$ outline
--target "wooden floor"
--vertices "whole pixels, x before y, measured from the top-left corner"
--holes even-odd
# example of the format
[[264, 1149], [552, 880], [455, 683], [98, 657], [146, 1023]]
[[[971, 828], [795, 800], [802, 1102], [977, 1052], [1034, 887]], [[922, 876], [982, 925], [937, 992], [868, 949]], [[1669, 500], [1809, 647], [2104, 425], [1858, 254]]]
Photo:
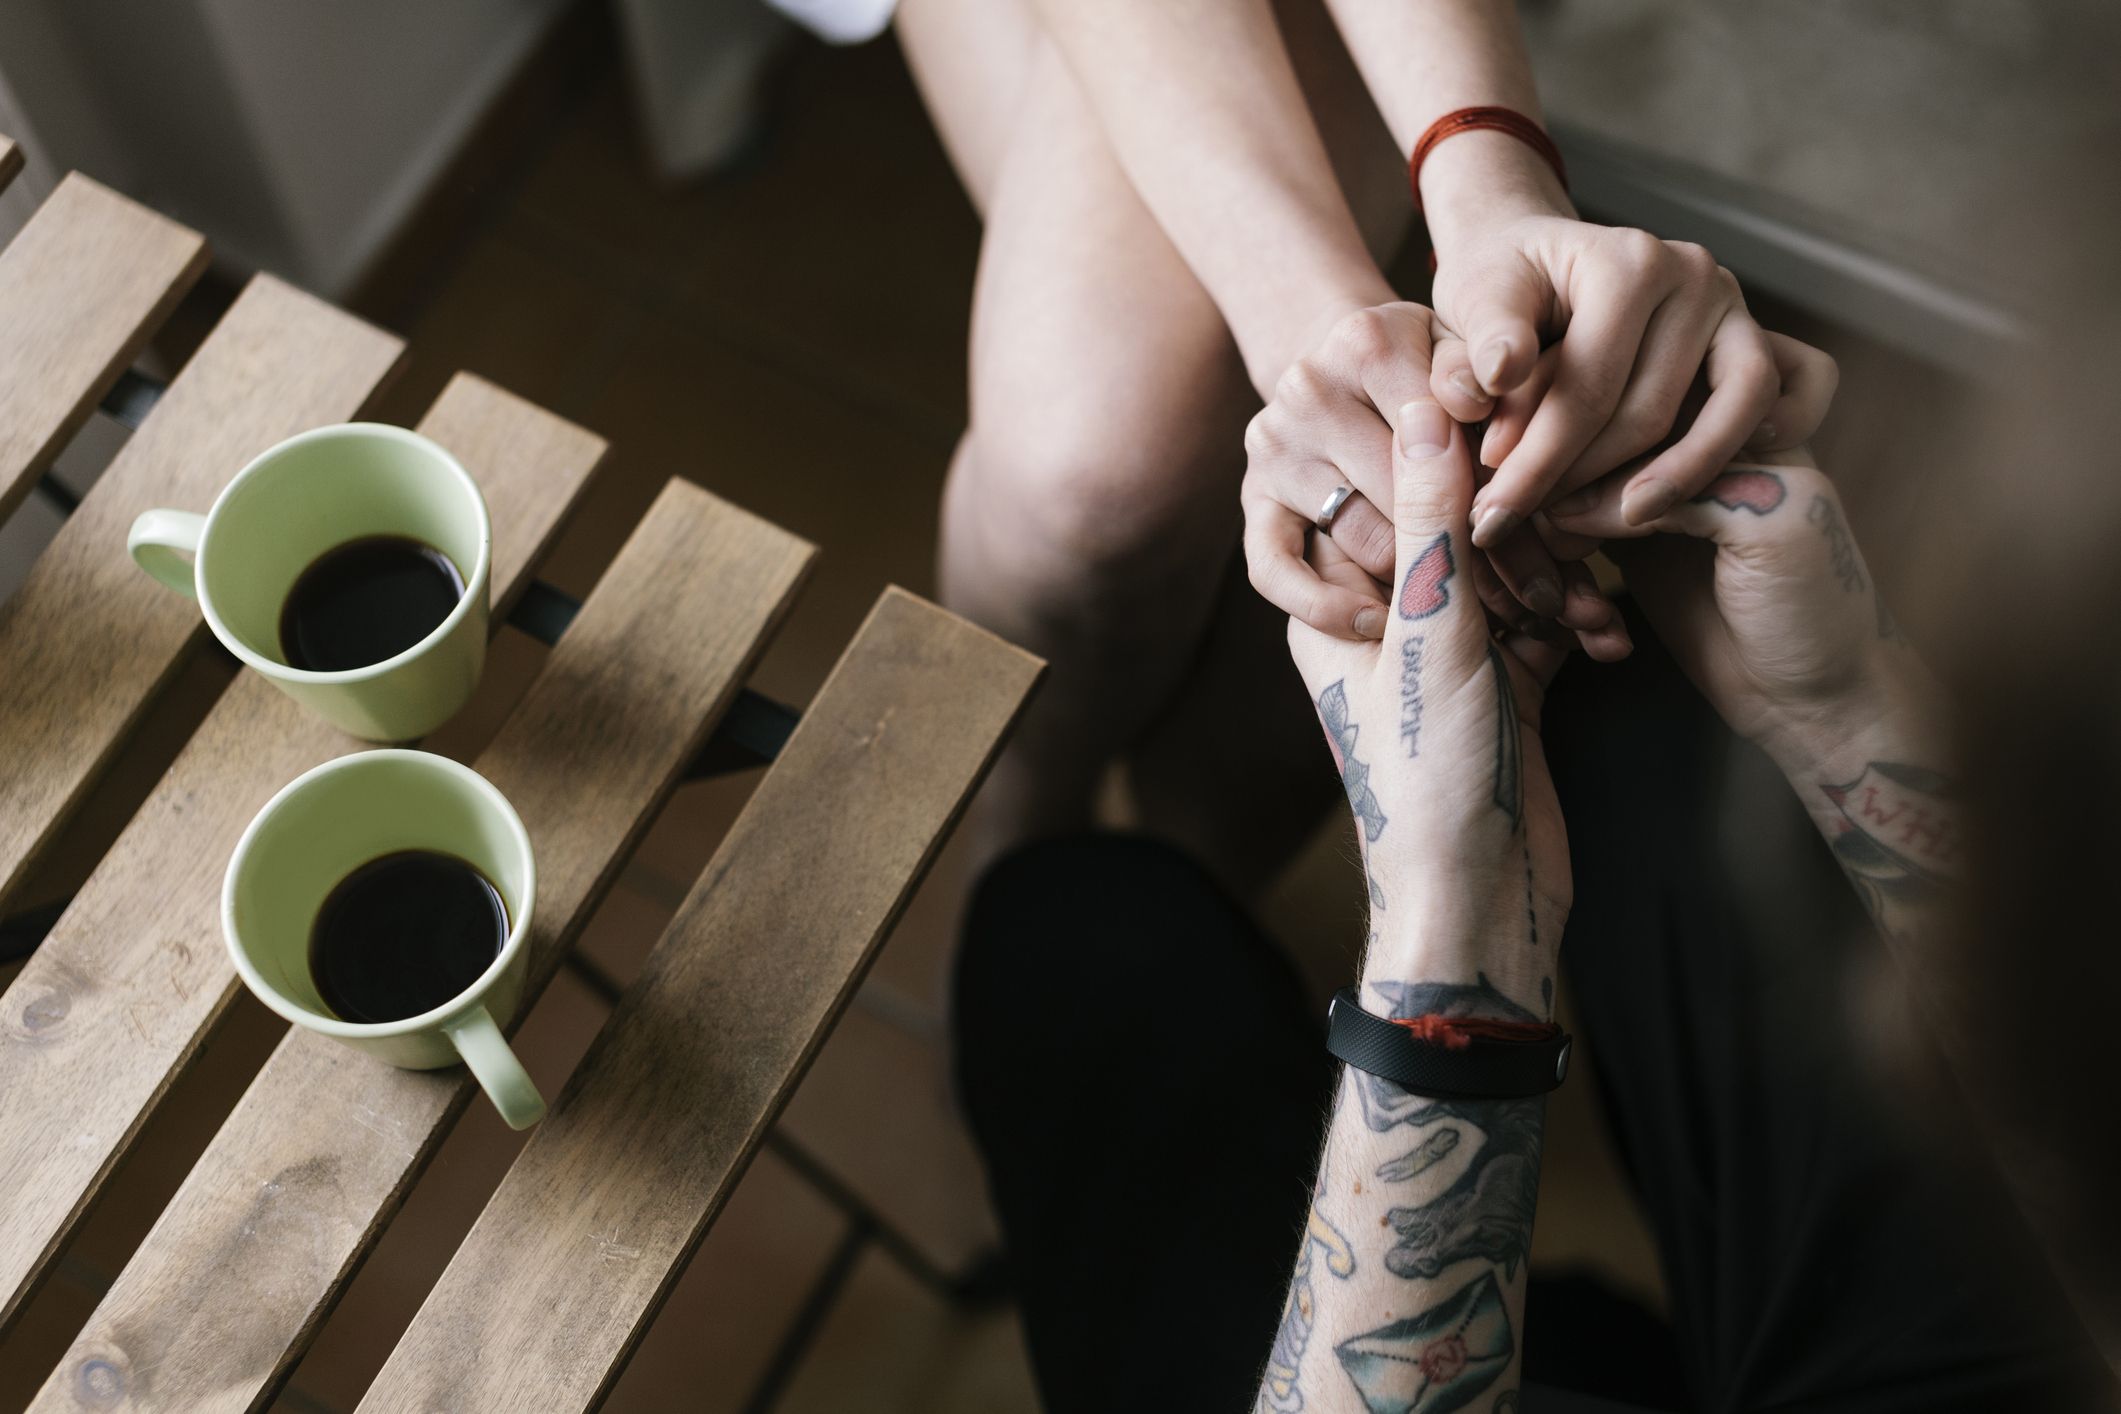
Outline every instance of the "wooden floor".
[[[362, 312], [407, 336], [412, 355], [383, 412], [410, 421], [459, 367], [479, 372], [609, 437], [614, 457], [544, 574], [573, 592], [586, 590], [666, 475], [683, 474], [820, 544], [818, 571], [753, 684], [787, 701], [806, 701], [883, 583], [930, 591], [937, 491], [964, 414], [964, 333], [979, 229], [919, 108], [896, 50], [881, 43], [853, 51], [801, 49], [782, 78], [764, 145], [735, 172], [680, 192], [658, 187], [640, 153], [615, 57], [599, 57], [461, 198], [471, 215]], [[827, 1270], [852, 1264], [777, 1403], [777, 1411], [1016, 1411], [1037, 1407], [1013, 1313], [952, 1303], [876, 1243], [851, 1248], [847, 1212], [778, 1152], [761, 1156], [606, 1406], [615, 1410], [740, 1411]], [[976, 1159], [953, 1112], [944, 1065], [940, 980], [949, 939], [947, 859], [940, 884], [915, 905], [792, 1106], [782, 1132], [945, 1272], [968, 1270], [994, 1243]], [[22, 1405], [277, 1037], [278, 1024], [245, 996], [203, 1062], [165, 1106], [47, 1288], [0, 1350], [0, 1411]], [[278, 1408], [351, 1409], [523, 1141], [474, 1104], [291, 1379]], [[1586, 1264], [1655, 1301], [1659, 1286], [1641, 1225], [1600, 1138], [1592, 1085], [1575, 1082], [1553, 1104], [1535, 1262]], [[630, 977], [751, 787], [746, 777], [681, 790], [587, 934], [583, 948], [609, 976]], [[1344, 840], [1329, 831], [1276, 893], [1269, 924], [1350, 945], [1358, 906]], [[550, 1094], [601, 1024], [606, 1005], [583, 978], [563, 972], [525, 1024], [520, 1049]], [[171, 695], [173, 720], [209, 701], [224, 670], [206, 661]], [[156, 770], [152, 729], [107, 789], [118, 798]], [[451, 752], [474, 751], [494, 719], [476, 708], [447, 732]], [[489, 670], [499, 680], [529, 661], [525, 643], [504, 634]], [[124, 814], [117, 799], [74, 827], [85, 838]], [[59, 849], [44, 886], [64, 892], [67, 851]]]

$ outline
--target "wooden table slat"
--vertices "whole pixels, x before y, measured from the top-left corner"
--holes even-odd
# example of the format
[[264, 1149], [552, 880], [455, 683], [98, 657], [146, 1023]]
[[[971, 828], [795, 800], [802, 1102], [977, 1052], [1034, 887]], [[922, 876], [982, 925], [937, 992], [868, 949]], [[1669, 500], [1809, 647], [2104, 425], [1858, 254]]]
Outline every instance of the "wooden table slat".
[[5, 902], [40, 850], [72, 810], [160, 688], [206, 633], [196, 604], [156, 584], [134, 566], [125, 550], [126, 531], [139, 511], [157, 506], [205, 511], [222, 485], [250, 458], [290, 434], [354, 416], [383, 383], [403, 351], [399, 340], [273, 278], [253, 280], [40, 556], [27, 579], [0, 609], [0, 902]]
[[[243, 827], [278, 788], [311, 765], [365, 745], [313, 719], [256, 673], [240, 672], [0, 1001], [0, 1194], [0, 1326], [10, 1321], [143, 1122], [213, 1028], [237, 985], [220, 936], [219, 893], [226, 862]], [[502, 598], [527, 581], [536, 549], [548, 540], [604, 455], [602, 441], [476, 377], [459, 376], [419, 426], [453, 451], [483, 486], [494, 521], [494, 586]], [[106, 552], [122, 559], [122, 536]]]
[[[462, 1071], [398, 1071], [298, 1028], [283, 1039], [41, 1391], [34, 1407], [206, 1411], [258, 1408], [278, 1386], [473, 1090]], [[525, 1008], [549, 979], [641, 832], [731, 700], [790, 603], [814, 553], [806, 543], [683, 482], [667, 485], [563, 638], [525, 700], [475, 766], [515, 804], [532, 836], [540, 879]]]
[[4, 189], [16, 174], [21, 170], [24, 161], [22, 153], [18, 145], [4, 134], [0, 134], [0, 189]]
[[896, 589], [880, 601], [541, 1127], [511, 1169], [359, 1408], [364, 1411], [592, 1409], [602, 1398], [815, 1053], [1008, 730], [1040, 671], [1038, 660]]
[[0, 519], [9, 513], [205, 267], [208, 251], [201, 236], [75, 173], [68, 175], [0, 255]]

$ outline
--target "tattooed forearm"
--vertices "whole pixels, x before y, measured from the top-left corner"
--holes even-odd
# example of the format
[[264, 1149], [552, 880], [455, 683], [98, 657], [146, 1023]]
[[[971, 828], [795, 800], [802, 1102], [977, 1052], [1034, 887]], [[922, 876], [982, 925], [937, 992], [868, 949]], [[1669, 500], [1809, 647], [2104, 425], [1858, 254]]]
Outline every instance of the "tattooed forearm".
[[1344, 1280], [1355, 1271], [1355, 1257], [1348, 1239], [1319, 1213], [1314, 1200], [1283, 1313], [1255, 1409], [1276, 1414], [1291, 1414], [1304, 1408], [1301, 1372], [1303, 1359], [1315, 1324], [1317, 1300], [1313, 1285], [1314, 1272], [1320, 1263], [1331, 1276]]
[[[1368, 1414], [1438, 1414], [1461, 1409], [1491, 1410], [1518, 1387], [1519, 1341], [1544, 1110], [1543, 1099], [1459, 1102], [1420, 1096], [1364, 1071], [1348, 1069], [1343, 1082], [1355, 1099], [1335, 1107], [1313, 1209], [1256, 1409], [1280, 1414], [1305, 1408], [1306, 1351], [1314, 1403], [1322, 1370], [1338, 1366], [1342, 1402], [1351, 1390]], [[1376, 1011], [1400, 1019], [1426, 1014], [1528, 1020], [1532, 1013], [1477, 972], [1472, 983], [1370, 981], [1365, 990]]]
[[1826, 542], [1832, 569], [1846, 591], [1859, 592], [1866, 587], [1867, 581], [1854, 540], [1838, 507], [1824, 492], [1814, 496], [1807, 511], [1807, 518], [1818, 527]]
[[1485, 1273], [1428, 1309], [1341, 1343], [1334, 1351], [1371, 1414], [1435, 1414], [1464, 1407], [1503, 1376], [1515, 1355], [1515, 1341], [1503, 1294], [1492, 1273]]
[[[1460, 1103], [1413, 1095], [1387, 1080], [1350, 1070], [1346, 1078], [1359, 1103], [1335, 1115], [1337, 1132], [1344, 1114], [1374, 1137], [1408, 1133], [1414, 1142], [1369, 1165], [1378, 1226], [1364, 1217], [1348, 1226], [1360, 1246], [1381, 1241], [1378, 1262], [1361, 1251], [1356, 1258], [1394, 1278], [1404, 1296], [1374, 1289], [1368, 1322], [1343, 1323], [1333, 1354], [1366, 1409], [1374, 1414], [1439, 1414], [1512, 1389], [1518, 1339], [1511, 1309], [1528, 1259], [1543, 1117], [1542, 1099]], [[1530, 1013], [1479, 975], [1473, 984], [1371, 982], [1369, 991], [1393, 1018], [1427, 1014], [1532, 1019]]]
[[1820, 788], [1832, 807], [1833, 851], [1877, 923], [1890, 936], [1907, 936], [1956, 870], [1964, 846], [1953, 784], [1937, 772], [1903, 763], [1871, 762], [1855, 779], [1844, 784], [1825, 784]]
[[1388, 1182], [1403, 1182], [1418, 1175], [1454, 1151], [1460, 1142], [1460, 1130], [1446, 1125], [1435, 1127], [1412, 1151], [1378, 1166], [1375, 1172], [1377, 1177]]
[[1488, 653], [1496, 689], [1496, 755], [1492, 795], [1495, 805], [1509, 817], [1513, 831], [1521, 826], [1523, 817], [1522, 746], [1514, 692], [1506, 666], [1497, 647], [1490, 643]]
[[[1497, 1263], [1510, 1278], [1528, 1253], [1536, 1197], [1543, 1100], [1462, 1102], [1421, 1098], [1378, 1076], [1351, 1073], [1365, 1123], [1374, 1132], [1383, 1133], [1405, 1125], [1422, 1129], [1424, 1143], [1432, 1142], [1431, 1125], [1456, 1120], [1451, 1129], [1473, 1129], [1484, 1136], [1482, 1146], [1452, 1183], [1422, 1202], [1393, 1208], [1385, 1215], [1396, 1241], [1385, 1257], [1386, 1268], [1398, 1276], [1432, 1278], [1454, 1263], [1476, 1256]], [[1403, 1017], [1431, 1014], [1537, 1020], [1531, 1012], [1508, 999], [1483, 976], [1474, 985], [1373, 983], [1372, 990], [1389, 1005], [1388, 1016]]]
[[1418, 757], [1423, 710], [1421, 679], [1424, 641], [1420, 636], [1410, 636], [1402, 643], [1401, 656], [1400, 701], [1401, 705], [1399, 731], [1406, 756], [1411, 759]]

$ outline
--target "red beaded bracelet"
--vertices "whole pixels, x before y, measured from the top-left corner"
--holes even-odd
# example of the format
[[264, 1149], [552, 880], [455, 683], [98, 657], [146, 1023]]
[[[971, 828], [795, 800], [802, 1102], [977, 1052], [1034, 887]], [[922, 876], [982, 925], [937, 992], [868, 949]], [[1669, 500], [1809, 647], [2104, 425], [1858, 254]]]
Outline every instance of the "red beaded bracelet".
[[1405, 1029], [1416, 1039], [1452, 1050], [1466, 1050], [1474, 1039], [1505, 1041], [1546, 1041], [1562, 1035], [1558, 1024], [1475, 1017], [1451, 1017], [1433, 1013], [1405, 1018], [1391, 1018], [1391, 1024]]
[[1508, 133], [1531, 147], [1551, 166], [1565, 191], [1569, 185], [1562, 155], [1547, 133], [1535, 122], [1512, 109], [1496, 106], [1477, 106], [1458, 109], [1444, 115], [1431, 124], [1414, 147], [1409, 163], [1409, 180], [1416, 212], [1422, 212], [1423, 203], [1419, 182], [1422, 166], [1435, 147], [1445, 139], [1465, 132], [1484, 129]]

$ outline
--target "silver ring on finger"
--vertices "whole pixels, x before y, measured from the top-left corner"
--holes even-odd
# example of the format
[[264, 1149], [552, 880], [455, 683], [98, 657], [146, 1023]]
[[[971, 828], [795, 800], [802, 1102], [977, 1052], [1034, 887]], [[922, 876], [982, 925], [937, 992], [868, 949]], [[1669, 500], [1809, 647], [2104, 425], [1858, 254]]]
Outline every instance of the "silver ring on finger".
[[1336, 518], [1347, 502], [1356, 493], [1351, 484], [1342, 483], [1330, 493], [1314, 520], [1315, 525], [1320, 532], [1329, 532]]

